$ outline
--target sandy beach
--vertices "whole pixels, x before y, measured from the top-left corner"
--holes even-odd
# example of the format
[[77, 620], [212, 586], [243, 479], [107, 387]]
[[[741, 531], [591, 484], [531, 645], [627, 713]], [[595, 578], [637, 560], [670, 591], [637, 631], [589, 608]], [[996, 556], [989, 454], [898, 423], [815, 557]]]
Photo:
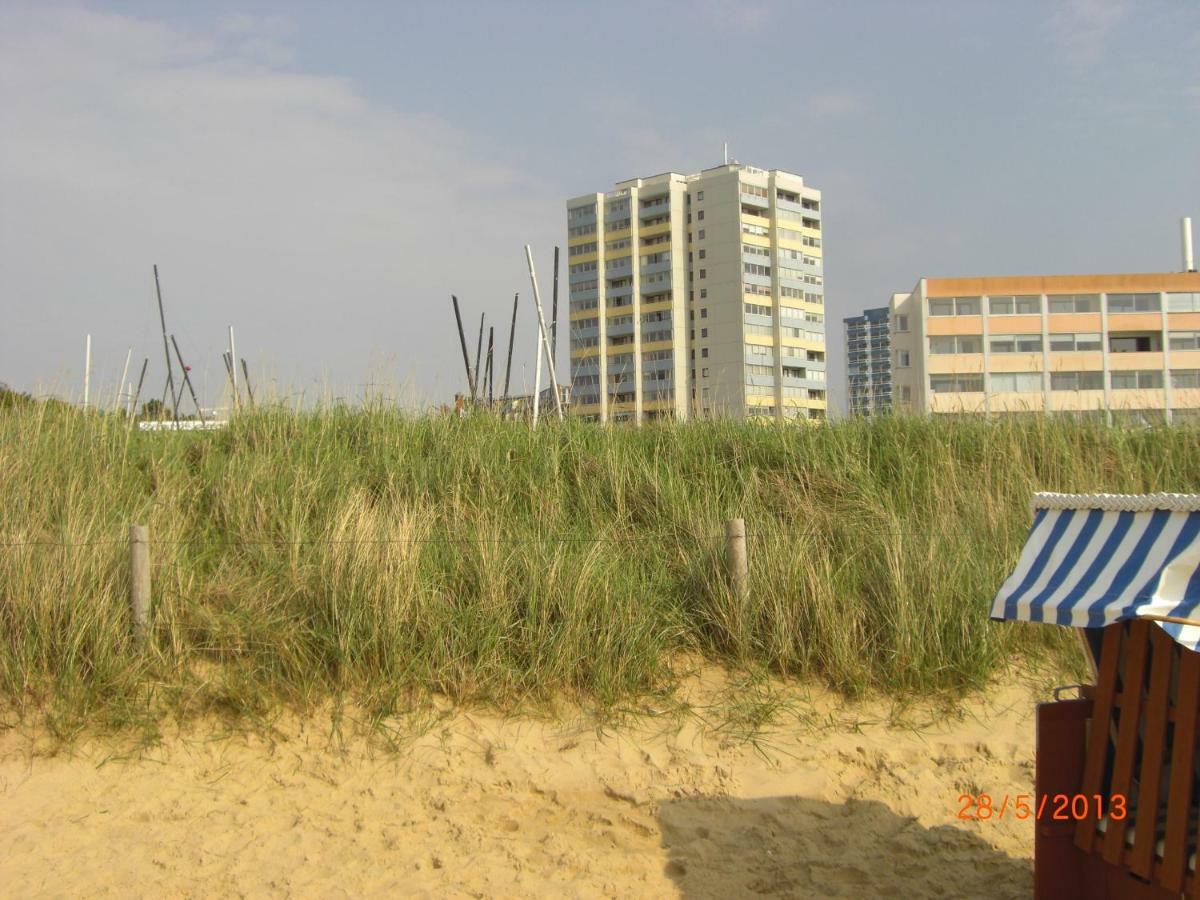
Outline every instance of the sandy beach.
[[910, 711], [905, 725], [889, 724], [888, 706], [809, 697], [753, 744], [710, 726], [698, 715], [647, 717], [617, 728], [506, 718], [444, 706], [423, 733], [392, 751], [362, 737], [340, 739], [331, 734], [329, 717], [280, 723], [274, 736], [217, 736], [200, 728], [139, 753], [122, 752], [112, 738], [84, 739], [67, 751], [44, 755], [16, 728], [0, 735], [0, 881], [7, 896], [194, 897], [223, 896], [381, 896], [866, 897], [1026, 897], [1031, 889], [1032, 823], [1010, 817], [983, 822], [957, 820], [960, 793], [1032, 793], [1035, 690], [1022, 686], [971, 699], [949, 719]]

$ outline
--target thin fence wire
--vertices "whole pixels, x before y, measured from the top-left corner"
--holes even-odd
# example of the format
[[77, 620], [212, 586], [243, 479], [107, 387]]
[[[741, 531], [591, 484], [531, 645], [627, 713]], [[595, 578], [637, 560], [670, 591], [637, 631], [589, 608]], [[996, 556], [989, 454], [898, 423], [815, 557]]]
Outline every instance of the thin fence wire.
[[[482, 537], [442, 537], [387, 539], [285, 539], [195, 538], [176, 540], [152, 539], [146, 542], [151, 546], [178, 547], [195, 545], [252, 546], [366, 545], [459, 544], [499, 544], [542, 545], [550, 543], [573, 544], [633, 544], [670, 537], [691, 540], [725, 540], [726, 535], [690, 535], [677, 534], [656, 534], [625, 538], [547, 536], [486, 538]], [[39, 541], [0, 542], [0, 549], [15, 549], [31, 547], [68, 548], [100, 546], [129, 545], [128, 539], [101, 539], [103, 540], [73, 542]], [[746, 532], [747, 539], [759, 535]]]

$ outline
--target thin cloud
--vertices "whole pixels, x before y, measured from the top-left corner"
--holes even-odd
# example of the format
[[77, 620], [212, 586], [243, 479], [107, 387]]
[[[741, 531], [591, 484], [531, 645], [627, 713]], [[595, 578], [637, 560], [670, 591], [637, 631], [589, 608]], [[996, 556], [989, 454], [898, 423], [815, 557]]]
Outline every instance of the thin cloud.
[[760, 33], [773, 17], [773, 4], [764, 0], [703, 0], [700, 6], [700, 13], [705, 22], [721, 31], [732, 31], [747, 34]]
[[1059, 0], [1049, 20], [1051, 35], [1057, 48], [1069, 62], [1075, 65], [1087, 65], [1097, 62], [1104, 54], [1113, 31], [1125, 20], [1131, 9], [1129, 0]]
[[443, 399], [460, 375], [447, 295], [456, 290], [477, 316], [482, 302], [504, 308], [514, 289], [528, 295], [521, 245], [529, 240], [544, 255], [560, 233], [562, 201], [559, 192], [496, 161], [492, 149], [436, 116], [406, 112], [367, 100], [346, 79], [284, 71], [279, 57], [260, 49], [286, 39], [286, 24], [246, 18], [195, 31], [152, 24], [128, 17], [79, 11], [0, 14], [0, 196], [0, 298], [18, 313], [0, 335], [4, 380], [23, 386], [56, 371], [78, 373], [77, 337], [91, 331], [98, 354], [123, 352], [129, 342], [152, 357], [144, 314], [152, 310], [150, 263], [160, 262], [170, 299], [169, 325], [186, 333], [220, 385], [220, 350], [225, 324], [236, 322], [251, 358], [278, 360], [286, 381], [302, 381], [327, 368], [340, 383], [361, 382], [363, 362], [380, 353], [395, 361], [398, 381], [415, 374], [430, 399]]
[[806, 99], [806, 107], [809, 114], [821, 118], [845, 118], [860, 115], [868, 111], [870, 104], [864, 95], [851, 91], [829, 91], [815, 93]]

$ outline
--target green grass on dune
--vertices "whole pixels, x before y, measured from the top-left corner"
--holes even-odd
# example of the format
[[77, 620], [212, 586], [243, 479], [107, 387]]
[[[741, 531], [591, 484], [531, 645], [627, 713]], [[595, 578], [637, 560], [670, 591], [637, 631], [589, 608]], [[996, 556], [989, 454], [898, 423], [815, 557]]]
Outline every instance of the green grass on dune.
[[[116, 724], [165, 711], [263, 716], [281, 703], [303, 706], [339, 697], [387, 714], [429, 689], [502, 706], [563, 695], [604, 706], [669, 684], [671, 658], [685, 651], [733, 666], [822, 681], [844, 691], [953, 692], [981, 685], [1013, 662], [1069, 664], [1070, 644], [1060, 629], [988, 622], [989, 600], [1016, 560], [1029, 522], [1028, 499], [1033, 491], [1194, 491], [1200, 481], [1200, 442], [1194, 429], [1120, 430], [1066, 420], [944, 421], [902, 418], [787, 428], [717, 422], [608, 429], [571, 422], [538, 428], [484, 418], [412, 418], [387, 410], [262, 411], [242, 416], [223, 431], [186, 434], [131, 433], [115, 418], [40, 405], [0, 411], [0, 695], [10, 707], [66, 723]], [[148, 648], [138, 653], [129, 626], [127, 528], [134, 520], [150, 526], [155, 622]], [[737, 603], [723, 576], [722, 520], [746, 519], [751, 573], [750, 600]]]

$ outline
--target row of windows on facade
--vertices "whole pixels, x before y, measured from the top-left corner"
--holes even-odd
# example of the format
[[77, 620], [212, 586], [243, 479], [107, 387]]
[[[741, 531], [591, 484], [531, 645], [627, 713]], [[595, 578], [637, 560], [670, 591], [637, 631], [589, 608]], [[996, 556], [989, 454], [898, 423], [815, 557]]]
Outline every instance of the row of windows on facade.
[[[793, 221], [800, 221], [805, 227], [820, 229], [820, 220], [796, 211], [776, 207], [777, 217]], [[577, 222], [582, 219], [595, 217], [596, 211], [594, 206], [588, 205], [568, 209], [568, 223]], [[604, 211], [606, 219], [628, 214], [630, 210], [628, 201], [608, 202]], [[667, 198], [666, 194], [643, 202], [641, 207], [643, 210], [662, 205]], [[803, 209], [820, 212], [819, 201], [805, 199], [801, 204]], [[742, 192], [750, 196], [761, 196], [765, 200], [766, 194], [760, 195], [754, 192], [764, 189], [742, 184]], [[750, 215], [760, 216], [761, 209], [743, 205], [742, 210]], [[696, 215], [699, 220], [703, 220], [705, 211], [699, 210]], [[697, 194], [697, 201], [702, 200], [703, 190]], [[691, 199], [689, 195], [688, 199], [689, 205]]]
[[[778, 239], [796, 241], [807, 247], [821, 248], [821, 239], [814, 236], [807, 235], [801, 232], [777, 226], [774, 231]], [[769, 237], [772, 230], [768, 227], [746, 222], [742, 222], [741, 229], [744, 234], [765, 237]], [[703, 240], [705, 236], [705, 230], [701, 229], [698, 234], [698, 238]]]
[[[780, 299], [795, 299], [822, 306], [824, 299], [822, 294], [781, 285], [779, 291]], [[770, 285], [746, 284], [742, 286], [743, 294], [771, 299], [773, 295]], [[667, 290], [656, 291], [643, 291], [642, 303], [671, 301], [671, 292]], [[599, 298], [571, 299], [572, 311], [596, 309], [599, 303]], [[570, 290], [572, 295], [598, 289], [598, 282], [593, 279], [572, 284]], [[659, 273], [642, 277], [642, 286], [651, 286], [669, 281], [669, 273]], [[632, 302], [632, 296], [624, 297], [606, 297], [606, 306], [618, 306]], [[625, 277], [610, 283], [608, 287], [614, 291], [632, 285], [632, 278]], [[699, 295], [702, 300], [708, 298], [708, 288], [700, 288]], [[822, 317], [811, 321], [824, 321], [823, 314], [814, 314]], [[688, 299], [694, 299], [690, 291]], [[785, 310], [790, 307], [780, 307]]]
[[[818, 212], [821, 204], [815, 199], [804, 197], [794, 192], [783, 189], [777, 188], [775, 192], [777, 199], [799, 204], [804, 208]], [[767, 188], [739, 181], [739, 193], [766, 199], [770, 196]], [[701, 200], [703, 196], [703, 191], [698, 193], [697, 200]]]
[[[1162, 352], [1161, 332], [1131, 333], [1109, 332], [1109, 350], [1114, 353], [1131, 352]], [[1041, 353], [1044, 347], [1041, 334], [989, 334], [988, 345], [990, 353]], [[929, 354], [978, 354], [982, 352], [983, 339], [981, 335], [960, 335], [956, 336], [930, 336], [929, 341]], [[1086, 351], [1100, 351], [1103, 343], [1101, 333], [1054, 333], [1049, 336], [1049, 349], [1053, 352]], [[1168, 346], [1170, 350], [1200, 350], [1200, 331], [1169, 331]]]
[[[1109, 385], [1112, 390], [1139, 390], [1162, 389], [1165, 383], [1162, 370], [1123, 370], [1109, 372]], [[991, 373], [990, 378], [990, 391], [994, 393], [1036, 393], [1044, 390], [1043, 373]], [[1104, 373], [1097, 371], [1050, 372], [1050, 387], [1052, 391], [1104, 390]], [[981, 393], [985, 391], [983, 374], [961, 375], [930, 375], [930, 391], [936, 393]], [[1170, 370], [1170, 385], [1176, 389], [1200, 389], [1200, 370]]]
[[[793, 318], [819, 324], [824, 322], [824, 314], [782, 305], [779, 308], [781, 318]], [[745, 313], [773, 319], [774, 308], [756, 303], [746, 302], [744, 306]]]
[[[785, 278], [800, 282], [817, 285], [823, 284], [823, 277], [803, 270], [791, 268], [780, 265], [777, 269], [777, 276], [781, 279]], [[772, 266], [743, 262], [743, 272], [747, 274], [768, 277], [772, 275]], [[699, 275], [702, 279], [706, 277], [706, 269], [699, 269]]]
[[[777, 239], [792, 241], [814, 248], [821, 248], [821, 238], [777, 225], [775, 232]], [[742, 222], [741, 229], [744, 234], [765, 237], [770, 237], [771, 227]], [[582, 237], [597, 233], [597, 226], [594, 222], [588, 224], [568, 228], [568, 238]], [[585, 244], [568, 247], [568, 255], [573, 256], [598, 251], [598, 242], [590, 242]], [[605, 242], [605, 249], [609, 251], [621, 249], [630, 246], [631, 240], [627, 236]], [[664, 243], [672, 240], [669, 232], [642, 239], [641, 244], [645, 246], [654, 243]], [[629, 229], [631, 225], [630, 220], [610, 223], [609, 232], [619, 232]], [[659, 217], [654, 221], [647, 220], [643, 224], [648, 226], [670, 220], [669, 217]], [[706, 239], [706, 229], [699, 229], [695, 239], [702, 241]]]
[[[1105, 297], [1105, 308], [1109, 313], [1161, 312], [1161, 295], [1157, 293], [1108, 293]], [[1042, 311], [1042, 297], [1038, 295], [987, 296], [987, 307], [990, 315], [1018, 315], [1025, 314], [1040, 315]], [[1069, 294], [1065, 295], [1048, 295], [1047, 300], [1048, 311], [1052, 314], [1100, 312], [1101, 306], [1101, 294]], [[978, 297], [929, 298], [929, 312], [930, 316], [981, 315], [984, 298]], [[1200, 311], [1200, 293], [1167, 292], [1167, 312], [1189, 312]]]

